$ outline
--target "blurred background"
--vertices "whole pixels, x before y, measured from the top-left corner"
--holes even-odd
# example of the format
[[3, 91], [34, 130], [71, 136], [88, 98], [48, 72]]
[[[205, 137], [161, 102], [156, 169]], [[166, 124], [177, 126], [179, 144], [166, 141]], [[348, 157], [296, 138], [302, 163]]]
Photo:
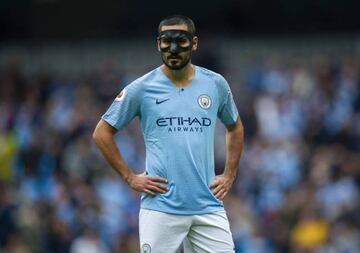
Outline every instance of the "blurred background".
[[[163, 17], [177, 13], [190, 16], [196, 23], [200, 40], [200, 49], [194, 56], [194, 63], [221, 73], [230, 83], [245, 129], [245, 145], [237, 180], [225, 202], [231, 225], [237, 253], [360, 253], [360, 20], [358, 16], [359, 4], [352, 0], [334, 1], [259, 1], [255, 0], [199, 1], [184, 0], [180, 2], [125, 0], [84, 1], [52, 0], [0, 0], [0, 253], [139, 253], [138, 238], [139, 194], [129, 189], [105, 162], [94, 145], [91, 135], [95, 125], [121, 89], [133, 80], [162, 64], [155, 43], [157, 27]], [[143, 172], [145, 155], [144, 145], [137, 119], [116, 135], [117, 142], [129, 165], [137, 172]], [[225, 160], [224, 145], [224, 127], [218, 123], [216, 138], [216, 171], [221, 174]]]

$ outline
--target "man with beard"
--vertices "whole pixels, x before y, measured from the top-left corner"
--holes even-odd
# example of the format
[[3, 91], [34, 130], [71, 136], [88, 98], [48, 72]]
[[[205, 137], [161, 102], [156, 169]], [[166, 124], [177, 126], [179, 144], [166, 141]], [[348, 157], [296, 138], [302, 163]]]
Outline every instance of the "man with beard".
[[[140, 246], [143, 253], [178, 253], [183, 241], [185, 245], [185, 252], [234, 252], [234, 246], [228, 220], [222, 202], [234, 182], [243, 144], [243, 127], [228, 84], [221, 75], [191, 63], [191, 56], [198, 46], [198, 38], [195, 34], [195, 27], [192, 20], [184, 16], [174, 15], [161, 21], [158, 31], [157, 45], [164, 64], [129, 84], [117, 97], [99, 122], [93, 134], [94, 139], [105, 158], [127, 183], [133, 189], [142, 193], [139, 220]], [[122, 157], [113, 139], [113, 135], [125, 126], [136, 116], [139, 117], [146, 147], [146, 168], [143, 174], [135, 175]], [[226, 161], [223, 174], [215, 176], [214, 159], [214, 132], [217, 117], [226, 126]]]

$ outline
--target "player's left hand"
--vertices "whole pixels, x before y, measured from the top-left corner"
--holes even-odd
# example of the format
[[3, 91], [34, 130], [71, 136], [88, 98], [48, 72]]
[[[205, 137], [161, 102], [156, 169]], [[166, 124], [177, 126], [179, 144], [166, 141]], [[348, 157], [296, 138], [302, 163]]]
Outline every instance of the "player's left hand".
[[215, 177], [214, 181], [210, 184], [210, 188], [213, 189], [213, 193], [217, 199], [218, 198], [219, 200], [223, 200], [230, 190], [231, 187], [233, 183], [234, 179], [228, 176], [223, 175], [219, 175]]

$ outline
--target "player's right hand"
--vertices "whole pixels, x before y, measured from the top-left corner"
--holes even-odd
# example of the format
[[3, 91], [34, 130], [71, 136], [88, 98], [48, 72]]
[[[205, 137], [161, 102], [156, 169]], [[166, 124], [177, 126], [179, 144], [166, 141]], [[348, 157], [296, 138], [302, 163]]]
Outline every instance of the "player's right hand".
[[167, 179], [159, 177], [154, 177], [146, 175], [146, 173], [142, 173], [137, 175], [134, 174], [129, 178], [128, 183], [130, 187], [136, 191], [141, 192], [143, 192], [153, 196], [158, 193], [164, 193], [169, 190], [167, 186], [166, 186], [161, 183], [167, 183]]

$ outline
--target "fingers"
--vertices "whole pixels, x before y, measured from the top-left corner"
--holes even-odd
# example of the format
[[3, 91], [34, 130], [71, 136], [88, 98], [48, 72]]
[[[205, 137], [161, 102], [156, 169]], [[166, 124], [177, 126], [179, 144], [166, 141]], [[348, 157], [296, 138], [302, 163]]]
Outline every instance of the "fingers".
[[223, 200], [226, 196], [228, 192], [229, 191], [225, 188], [221, 188], [216, 194], [214, 192], [215, 197], [219, 199], [219, 200]]
[[221, 200], [223, 200], [226, 196], [228, 192], [229, 191], [224, 191], [223, 194], [218, 198]]
[[143, 193], [144, 192], [152, 196], [156, 195], [158, 193], [164, 193], [169, 190], [168, 187], [160, 183], [167, 183], [167, 179], [161, 177], [157, 177], [145, 176], [145, 184], [143, 189]]
[[223, 189], [223, 185], [218, 185], [213, 189], [213, 193], [216, 197], [217, 196], [219, 192]]
[[168, 190], [167, 187], [164, 187], [158, 184], [151, 184], [147, 186], [147, 189], [149, 189], [154, 192], [160, 193], [164, 193]]
[[165, 184], [164, 186], [163, 183], [167, 183], [167, 179], [160, 177], [151, 177], [146, 176], [146, 172], [141, 174], [137, 175], [130, 180], [129, 183], [130, 187], [136, 191], [141, 192], [143, 192], [152, 196], [156, 195], [158, 193], [165, 193], [167, 190], [168, 192], [168, 188]]
[[214, 181], [215, 182], [211, 183], [209, 187], [211, 188], [215, 188], [219, 183]]
[[143, 192], [148, 194], [152, 196], [153, 196], [156, 194], [150, 190], [146, 189], [144, 189]]
[[215, 196], [217, 198], [221, 200], [223, 200], [223, 199], [227, 194], [228, 191], [226, 189], [222, 188]]
[[220, 200], [223, 200], [227, 194], [229, 190], [229, 188], [226, 183], [222, 178], [217, 177], [212, 183], [209, 187], [213, 189], [213, 192], [214, 196]]
[[168, 187], [162, 184], [157, 183], [153, 182], [148, 183], [152, 186], [157, 187], [155, 188], [161, 189], [159, 190], [163, 192], [168, 191]]
[[149, 179], [154, 182], [158, 182], [167, 183], [167, 179], [160, 177], [149, 177], [151, 176], [147, 177]]
[[209, 187], [211, 188], [215, 188], [216, 187], [220, 184], [221, 181], [217, 178], [215, 178], [215, 180], [211, 183]]
[[157, 194], [158, 193], [164, 193], [168, 190], [164, 190], [164, 189], [159, 187], [159, 186], [148, 184], [150, 185], [147, 185], [143, 188], [143, 192], [153, 196]]

